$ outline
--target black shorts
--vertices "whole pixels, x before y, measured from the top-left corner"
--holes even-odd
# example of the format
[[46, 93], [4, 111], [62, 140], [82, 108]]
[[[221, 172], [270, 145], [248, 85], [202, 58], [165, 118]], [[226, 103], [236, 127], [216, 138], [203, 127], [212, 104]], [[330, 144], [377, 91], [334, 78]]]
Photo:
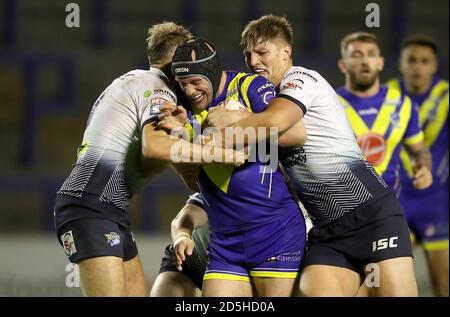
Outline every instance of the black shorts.
[[[82, 260], [102, 256], [114, 256], [122, 258], [125, 262], [137, 256], [138, 252], [134, 237], [129, 226], [124, 226], [111, 220], [95, 217], [87, 217], [85, 216], [80, 218], [66, 223], [56, 229], [58, 240], [63, 247], [71, 263], [78, 263]], [[56, 212], [71, 212], [64, 209], [72, 208], [69, 206], [61, 210]]]
[[412, 257], [412, 250], [408, 226], [397, 199], [393, 194], [389, 194], [363, 207], [358, 208], [327, 225], [319, 228], [312, 228], [308, 234], [308, 246], [303, 266], [314, 265], [329, 265], [347, 268], [365, 276], [363, 267], [368, 264], [399, 257]]
[[181, 272], [177, 270], [173, 252], [173, 245], [169, 244], [165, 249], [164, 255], [162, 259], [159, 273], [168, 272], [178, 272], [182, 273], [188, 277], [199, 289], [202, 289], [203, 278], [207, 263], [206, 259], [201, 259], [195, 251], [195, 247], [192, 256], [187, 256], [185, 261], [182, 266], [182, 270]]

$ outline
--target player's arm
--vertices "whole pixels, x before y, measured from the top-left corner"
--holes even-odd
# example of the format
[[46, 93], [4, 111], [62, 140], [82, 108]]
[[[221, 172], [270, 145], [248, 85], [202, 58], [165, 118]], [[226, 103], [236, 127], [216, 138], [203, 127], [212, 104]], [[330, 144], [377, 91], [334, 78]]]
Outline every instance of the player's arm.
[[425, 189], [432, 185], [433, 180], [432, 173], [432, 160], [430, 151], [426, 145], [424, 140], [414, 144], [407, 144], [405, 146], [413, 161], [413, 167], [414, 175], [413, 184], [416, 189]]
[[414, 176], [413, 184], [416, 189], [424, 189], [428, 187], [432, 184], [432, 163], [431, 154], [424, 140], [424, 134], [420, 126], [419, 119], [419, 107], [407, 97], [405, 97], [405, 102], [411, 102], [411, 114], [404, 136], [403, 143], [405, 147], [412, 159]]
[[[209, 113], [207, 118], [207, 122], [208, 126], [213, 126], [221, 129], [227, 126], [231, 126], [241, 120], [257, 114], [254, 113], [237, 110], [228, 110], [221, 106], [209, 108]], [[306, 130], [304, 126], [303, 121], [300, 120], [291, 127], [284, 132], [279, 135], [278, 142], [281, 147], [290, 147], [299, 146], [303, 145], [306, 141]]]
[[[244, 145], [253, 144], [260, 140], [266, 139], [270, 137], [271, 129], [275, 128], [278, 134], [279, 135], [285, 132], [296, 124], [303, 116], [303, 111], [298, 106], [288, 99], [277, 97], [271, 100], [265, 111], [259, 113], [255, 113], [250, 116], [231, 125], [230, 127], [240, 127], [244, 129], [249, 128], [255, 128], [257, 133], [253, 134], [244, 134]], [[234, 137], [226, 134], [224, 129], [221, 130], [222, 145], [235, 144]], [[306, 139], [306, 134], [301, 139]], [[256, 128], [264, 128], [263, 130]]]
[[[206, 213], [199, 203], [192, 203], [192, 197], [189, 202], [184, 206], [173, 220], [171, 224], [171, 232], [177, 269], [180, 271], [182, 270], [182, 263], [185, 261], [186, 257], [191, 255], [195, 246], [193, 240], [191, 239], [193, 230], [207, 223], [207, 215]], [[200, 195], [196, 194], [201, 197]]]
[[242, 165], [245, 161], [245, 156], [243, 153], [228, 149], [224, 149], [211, 144], [206, 144], [192, 143], [181, 138], [172, 137], [163, 129], [157, 128], [155, 120], [144, 125], [142, 133], [142, 153], [145, 159], [154, 159], [175, 164], [197, 164], [220, 163], [231, 164], [237, 166]]

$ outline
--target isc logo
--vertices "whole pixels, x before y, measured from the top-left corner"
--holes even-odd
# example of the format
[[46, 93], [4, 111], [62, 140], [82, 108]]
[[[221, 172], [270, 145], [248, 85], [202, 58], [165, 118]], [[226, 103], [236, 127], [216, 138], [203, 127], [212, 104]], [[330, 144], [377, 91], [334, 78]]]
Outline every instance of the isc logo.
[[393, 242], [398, 239], [398, 236], [395, 236], [395, 237], [380, 239], [372, 242], [372, 252], [379, 251], [377, 250], [382, 250], [388, 248], [394, 248], [398, 246]]

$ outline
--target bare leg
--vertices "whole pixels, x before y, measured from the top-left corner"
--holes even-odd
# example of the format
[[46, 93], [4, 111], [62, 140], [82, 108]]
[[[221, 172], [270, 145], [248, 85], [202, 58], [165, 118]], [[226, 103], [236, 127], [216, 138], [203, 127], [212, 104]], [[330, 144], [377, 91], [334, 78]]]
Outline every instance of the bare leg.
[[317, 296], [324, 297], [331, 297], [343, 296], [352, 297], [356, 295], [361, 284], [361, 278], [359, 274], [349, 269], [334, 266], [324, 265], [309, 265], [303, 269], [300, 279], [300, 290], [302, 296], [313, 297]]
[[132, 259], [124, 262], [123, 264], [125, 272], [126, 288], [127, 292], [127, 296], [134, 296], [145, 297], [149, 296], [149, 292], [147, 282], [146, 282], [141, 262], [139, 255]]
[[406, 296], [410, 297], [414, 297], [418, 295], [417, 286], [413, 265], [413, 261], [411, 257], [401, 257], [377, 262], [379, 275], [379, 285], [371, 288], [370, 291], [373, 296], [385, 297], [383, 296], [391, 297], [395, 296], [402, 297]]
[[150, 297], [196, 297], [201, 296], [201, 292], [198, 288], [186, 275], [181, 272], [175, 272], [164, 272], [158, 275], [155, 281], [151, 290]]
[[224, 280], [216, 279], [203, 280], [203, 288], [202, 295], [205, 297], [250, 297], [253, 295], [252, 291], [252, 287], [249, 281], [244, 281]]
[[269, 297], [291, 297], [294, 292], [294, 288], [298, 285], [298, 281], [295, 279], [280, 278], [262, 277], [254, 277], [253, 279], [257, 293], [256, 296]]
[[427, 261], [432, 282], [434, 290], [435, 296], [440, 296], [449, 297], [449, 248], [439, 250], [425, 250]]
[[97, 257], [84, 260], [79, 263], [80, 279], [80, 283], [82, 294], [87, 297], [96, 296], [126, 296], [126, 291], [125, 272], [122, 258], [111, 256], [104, 256], [100, 257]]

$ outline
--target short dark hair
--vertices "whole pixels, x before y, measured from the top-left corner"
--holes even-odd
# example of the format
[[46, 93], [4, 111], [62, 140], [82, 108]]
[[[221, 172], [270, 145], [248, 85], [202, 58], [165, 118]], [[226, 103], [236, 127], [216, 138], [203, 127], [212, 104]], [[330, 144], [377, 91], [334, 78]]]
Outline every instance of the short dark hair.
[[250, 45], [256, 45], [258, 40], [267, 41], [275, 38], [281, 36], [289, 45], [293, 46], [293, 29], [289, 21], [286, 16], [277, 16], [270, 14], [261, 17], [257, 20], [250, 21], [245, 27], [241, 35], [241, 39], [240, 46], [245, 49]]
[[423, 46], [431, 48], [435, 55], [437, 56], [438, 54], [438, 48], [436, 43], [430, 36], [422, 34], [417, 34], [415, 35], [411, 35], [404, 39], [401, 45], [401, 50], [402, 50], [410, 46], [416, 45]]

